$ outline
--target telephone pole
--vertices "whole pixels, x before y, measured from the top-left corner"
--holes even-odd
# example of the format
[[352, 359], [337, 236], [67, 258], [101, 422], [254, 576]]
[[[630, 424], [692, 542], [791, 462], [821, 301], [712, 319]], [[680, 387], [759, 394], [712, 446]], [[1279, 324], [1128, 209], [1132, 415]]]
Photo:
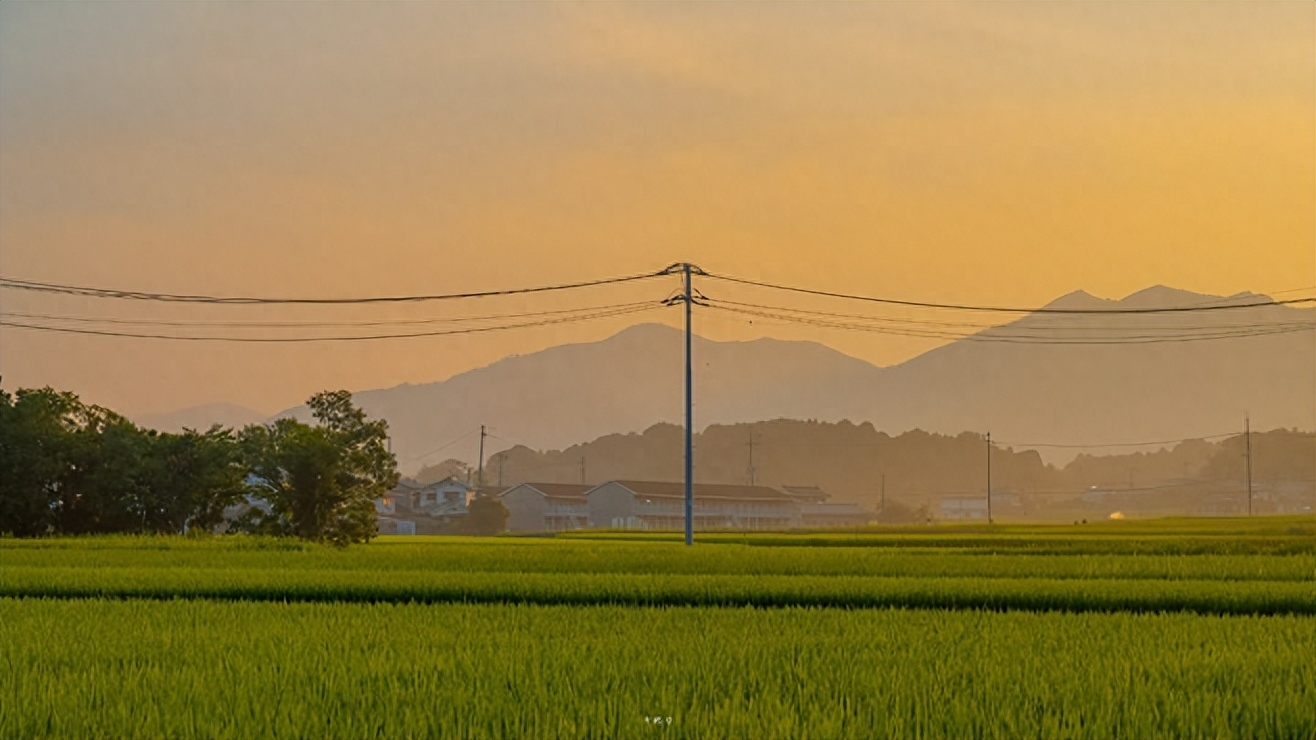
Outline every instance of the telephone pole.
[[754, 445], [755, 443], [753, 430], [751, 426], [749, 437], [748, 446], [748, 473], [750, 486], [754, 486], [756, 470], [754, 464]]
[[1253, 513], [1253, 494], [1252, 471], [1252, 451], [1250, 427], [1250, 415], [1245, 415], [1246, 468], [1247, 506], [1248, 517], [1251, 517]]
[[483, 477], [484, 457], [484, 447], [486, 435], [486, 427], [482, 424], [480, 428], [479, 453], [478, 470], [477, 474], [476, 489], [478, 494], [483, 486], [484, 481]]
[[989, 430], [986, 435], [987, 457], [987, 465], [986, 470], [987, 474], [986, 483], [987, 515], [989, 525], [993, 523], [992, 508], [991, 464], [991, 451], [992, 447], [991, 440], [991, 434]]
[[683, 294], [669, 298], [666, 302], [669, 306], [679, 301], [685, 304], [685, 468], [684, 474], [685, 480], [685, 542], [688, 547], [693, 544], [693, 382], [692, 355], [692, 309], [696, 302], [696, 298], [692, 283], [692, 275], [706, 273], [690, 263], [685, 262], [672, 264], [664, 272], [668, 274], [681, 273], [683, 280]]
[[880, 492], [881, 500], [879, 516], [884, 516], [886, 487], [885, 482], [885, 474], [881, 474], [881, 487]]
[[580, 480], [581, 485], [585, 485], [587, 476], [586, 474], [587, 470], [586, 465], [586, 459], [583, 455], [579, 460]]
[[685, 512], [685, 544], [690, 547], [693, 543], [693, 383], [692, 360], [692, 314], [693, 300], [692, 277], [692, 265], [687, 262], [682, 264], [684, 283], [685, 325], [685, 490], [684, 508]]

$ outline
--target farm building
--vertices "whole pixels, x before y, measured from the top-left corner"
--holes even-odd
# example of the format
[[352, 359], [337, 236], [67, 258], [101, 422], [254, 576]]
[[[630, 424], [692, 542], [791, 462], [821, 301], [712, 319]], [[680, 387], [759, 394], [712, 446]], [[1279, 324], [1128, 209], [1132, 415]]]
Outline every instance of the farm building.
[[[590, 526], [632, 529], [680, 529], [684, 527], [684, 483], [629, 481], [612, 481], [590, 489], [586, 494]], [[694, 488], [694, 529], [740, 529], [773, 530], [798, 526], [800, 521], [798, 503], [780, 490], [763, 486], [696, 484]]]
[[500, 497], [509, 512], [507, 527], [509, 531], [560, 531], [585, 528], [589, 526], [589, 516], [588, 503], [585, 494], [591, 487], [587, 485], [573, 484], [523, 483], [503, 491]]

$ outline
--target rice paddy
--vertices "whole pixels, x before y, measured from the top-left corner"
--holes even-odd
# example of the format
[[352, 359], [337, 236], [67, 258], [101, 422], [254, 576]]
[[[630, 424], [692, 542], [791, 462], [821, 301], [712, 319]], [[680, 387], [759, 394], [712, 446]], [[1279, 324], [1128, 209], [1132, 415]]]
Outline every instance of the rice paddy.
[[390, 538], [345, 550], [260, 539], [104, 538], [0, 541], [0, 737], [682, 737], [1183, 737], [1316, 738], [1316, 528], [1310, 520], [1110, 522], [1086, 527], [947, 528], [794, 535], [713, 534], [689, 550], [668, 536], [599, 535], [550, 538]]

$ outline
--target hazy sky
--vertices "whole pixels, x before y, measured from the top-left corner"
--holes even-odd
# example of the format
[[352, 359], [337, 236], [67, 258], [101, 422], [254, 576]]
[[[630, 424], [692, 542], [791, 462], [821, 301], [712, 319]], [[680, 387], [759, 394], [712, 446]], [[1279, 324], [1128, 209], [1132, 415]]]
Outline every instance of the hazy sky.
[[[0, 272], [9, 277], [167, 292], [320, 296], [477, 290], [611, 276], [689, 260], [713, 271], [898, 298], [1039, 305], [1076, 288], [1115, 298], [1158, 283], [1214, 294], [1290, 289], [1316, 283], [1316, 6], [1311, 3], [669, 3], [660, 4], [436, 3], [6, 3], [0, 4]], [[509, 354], [606, 336], [640, 317], [471, 337], [331, 345], [260, 346], [161, 342], [0, 330], [0, 368], [6, 388], [51, 384], [133, 414], [225, 400], [275, 412], [329, 386], [361, 389], [440, 379]], [[438, 316], [661, 298], [677, 285], [670, 281], [575, 296], [369, 312], [175, 308], [3, 292], [0, 311], [220, 321]], [[934, 346], [926, 342], [766, 325], [705, 312], [697, 329], [712, 338], [811, 338], [883, 365]], [[763, 295], [705, 282], [704, 292], [746, 300]]]

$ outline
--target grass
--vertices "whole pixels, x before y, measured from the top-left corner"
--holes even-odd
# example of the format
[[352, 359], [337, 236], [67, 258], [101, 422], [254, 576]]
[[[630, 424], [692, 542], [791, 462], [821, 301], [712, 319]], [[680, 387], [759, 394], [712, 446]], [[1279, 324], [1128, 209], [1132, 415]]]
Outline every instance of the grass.
[[1098, 615], [878, 610], [652, 608], [535, 606], [282, 604], [198, 601], [44, 601], [0, 599], [0, 636], [6, 670], [0, 673], [0, 737], [67, 737], [557, 737], [788, 738], [811, 737], [1225, 737], [1288, 738], [1316, 736], [1315, 619], [1291, 617], [1204, 617], [1188, 615]]
[[0, 542], [0, 737], [1128, 737], [1316, 737], [1316, 528], [1309, 519], [1105, 522], [1067, 527], [946, 527], [793, 534], [708, 533], [691, 549], [670, 534], [583, 533], [559, 538], [389, 538], [344, 550], [281, 540], [106, 537]]

